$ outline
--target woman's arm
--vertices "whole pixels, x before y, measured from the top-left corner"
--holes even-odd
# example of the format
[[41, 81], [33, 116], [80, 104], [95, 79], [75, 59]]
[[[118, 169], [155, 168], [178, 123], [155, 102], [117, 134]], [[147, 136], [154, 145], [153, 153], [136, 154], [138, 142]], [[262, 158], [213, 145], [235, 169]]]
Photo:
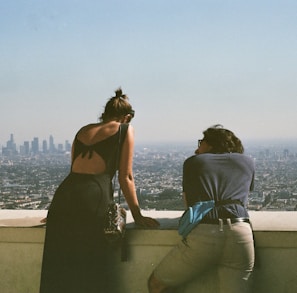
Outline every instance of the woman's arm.
[[131, 211], [133, 217], [136, 224], [147, 227], [156, 227], [160, 224], [155, 220], [151, 218], [142, 216], [141, 213], [137, 197], [136, 192], [133, 174], [133, 166], [134, 144], [134, 131], [133, 126], [129, 125], [125, 139], [123, 145], [121, 153], [121, 157], [119, 167], [119, 182], [127, 203]]

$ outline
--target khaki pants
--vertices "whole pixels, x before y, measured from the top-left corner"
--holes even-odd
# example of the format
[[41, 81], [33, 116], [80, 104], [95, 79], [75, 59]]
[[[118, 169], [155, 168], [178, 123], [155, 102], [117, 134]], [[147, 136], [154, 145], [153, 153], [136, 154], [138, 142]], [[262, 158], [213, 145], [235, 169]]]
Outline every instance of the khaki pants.
[[194, 279], [211, 270], [216, 270], [218, 274], [218, 292], [223, 293], [238, 293], [246, 292], [247, 288], [247, 281], [253, 269], [254, 263], [254, 246], [252, 230], [249, 223], [240, 222], [232, 224], [228, 220], [228, 223], [219, 225], [209, 224], [200, 224], [192, 230], [185, 241], [181, 241], [178, 245], [169, 252], [154, 271], [154, 275], [162, 282], [170, 287], [177, 287]]

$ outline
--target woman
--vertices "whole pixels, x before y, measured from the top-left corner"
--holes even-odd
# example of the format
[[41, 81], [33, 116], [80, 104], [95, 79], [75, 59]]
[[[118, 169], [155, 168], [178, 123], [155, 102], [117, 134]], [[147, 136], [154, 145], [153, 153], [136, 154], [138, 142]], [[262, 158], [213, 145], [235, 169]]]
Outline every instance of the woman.
[[61, 184], [56, 191], [49, 209], [46, 222], [47, 224], [41, 278], [40, 293], [105, 293], [110, 292], [108, 288], [108, 256], [112, 251], [105, 240], [103, 232], [103, 218], [111, 199], [112, 179], [117, 169], [116, 162], [117, 154], [120, 153], [119, 168], [119, 183], [136, 224], [143, 227], [156, 227], [159, 223], [154, 219], [142, 216], [136, 194], [132, 170], [134, 136], [132, 126], [128, 124], [135, 115], [127, 96], [122, 94], [122, 90], [118, 89], [115, 96], [109, 99], [100, 118], [100, 123], [90, 124], [83, 127], [77, 132], [73, 143], [71, 169], [70, 173]]
[[219, 283], [219, 292], [226, 293], [246, 292], [247, 288], [246, 284], [254, 265], [254, 247], [252, 230], [249, 221], [249, 215], [246, 209], [249, 191], [253, 189], [254, 173], [254, 164], [251, 158], [243, 155], [244, 149], [241, 142], [231, 131], [216, 125], [203, 132], [204, 138], [198, 141], [198, 148], [193, 156], [184, 161], [183, 174], [183, 193], [187, 207], [192, 206], [197, 202], [215, 200], [215, 206], [189, 234], [186, 238], [177, 245], [163, 260], [156, 268], [149, 279], [149, 293], [170, 292], [175, 288], [198, 277], [205, 272], [213, 268], [218, 271]]

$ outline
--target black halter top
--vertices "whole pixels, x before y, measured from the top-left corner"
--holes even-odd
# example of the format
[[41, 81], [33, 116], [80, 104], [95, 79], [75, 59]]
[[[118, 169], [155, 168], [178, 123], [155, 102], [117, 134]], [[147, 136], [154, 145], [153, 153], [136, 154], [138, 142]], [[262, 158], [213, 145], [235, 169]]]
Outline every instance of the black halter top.
[[91, 159], [93, 155], [93, 152], [95, 152], [105, 161], [106, 167], [105, 173], [107, 173], [113, 176], [117, 168], [116, 163], [116, 157], [121, 148], [126, 135], [129, 124], [121, 124], [119, 130], [114, 134], [99, 142], [89, 145], [85, 144], [78, 139], [76, 134], [74, 141], [73, 158], [72, 165], [76, 158], [80, 155], [84, 158], [87, 154], [89, 159]]

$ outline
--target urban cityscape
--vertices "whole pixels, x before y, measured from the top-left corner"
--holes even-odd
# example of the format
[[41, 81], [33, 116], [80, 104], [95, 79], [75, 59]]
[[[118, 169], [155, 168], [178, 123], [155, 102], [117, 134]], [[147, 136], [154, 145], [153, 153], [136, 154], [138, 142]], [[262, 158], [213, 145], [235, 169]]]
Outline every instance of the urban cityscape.
[[[31, 142], [27, 141], [17, 147], [12, 133], [10, 138], [1, 149], [0, 158], [0, 209], [35, 209], [46, 210], [49, 206], [55, 191], [58, 186], [70, 171], [71, 145], [67, 140], [64, 144], [55, 144], [53, 136], [49, 136], [49, 140], [44, 140], [40, 143], [36, 136]], [[155, 210], [184, 210], [184, 205], [182, 198], [182, 168], [184, 160], [193, 154], [195, 146], [186, 143], [164, 144], [136, 145], [134, 154], [133, 169], [138, 199], [142, 209]], [[256, 167], [255, 186], [249, 197], [249, 210], [266, 211], [297, 211], [297, 144], [287, 142], [282, 144], [252, 144], [246, 147], [245, 154], [253, 158]]]

